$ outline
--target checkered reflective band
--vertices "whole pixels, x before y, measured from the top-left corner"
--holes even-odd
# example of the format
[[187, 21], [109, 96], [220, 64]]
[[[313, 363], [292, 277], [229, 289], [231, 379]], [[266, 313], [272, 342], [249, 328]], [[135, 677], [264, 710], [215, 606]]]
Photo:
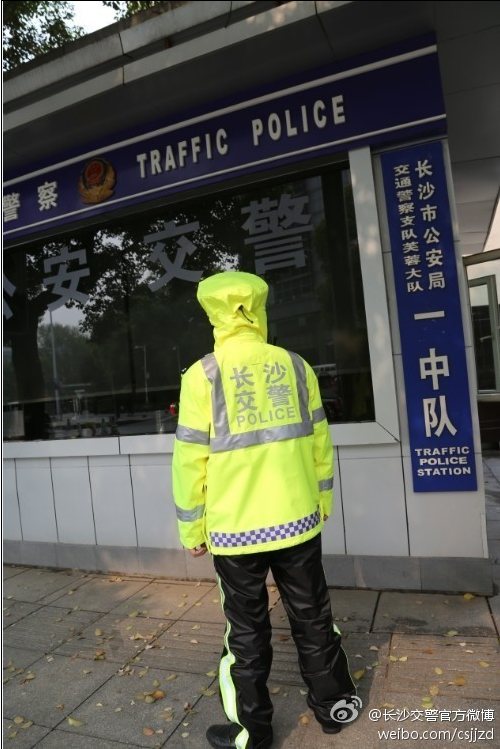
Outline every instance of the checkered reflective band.
[[237, 547], [260, 544], [293, 537], [303, 534], [317, 526], [320, 522], [320, 514], [318, 510], [313, 513], [303, 518], [290, 522], [265, 528], [261, 528], [249, 531], [236, 533], [210, 532], [211, 542], [214, 547]]

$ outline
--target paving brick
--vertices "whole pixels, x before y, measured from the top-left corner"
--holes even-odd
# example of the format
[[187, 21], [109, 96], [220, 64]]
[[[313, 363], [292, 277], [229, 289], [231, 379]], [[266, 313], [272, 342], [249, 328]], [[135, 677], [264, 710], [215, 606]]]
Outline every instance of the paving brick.
[[63, 609], [47, 606], [37, 610], [6, 628], [3, 635], [4, 644], [15, 647], [41, 651], [48, 653], [79, 633], [83, 629], [98, 618], [98, 613], [69, 609]]
[[468, 599], [461, 595], [383, 592], [381, 594], [374, 624], [374, 631], [440, 634], [444, 634], [449, 631], [457, 630], [461, 636], [495, 636], [495, 630], [485, 597], [475, 597]]

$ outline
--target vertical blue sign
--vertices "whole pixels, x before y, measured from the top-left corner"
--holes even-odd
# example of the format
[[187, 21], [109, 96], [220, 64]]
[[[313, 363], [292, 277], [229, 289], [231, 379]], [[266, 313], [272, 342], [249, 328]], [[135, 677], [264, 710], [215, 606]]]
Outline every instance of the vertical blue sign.
[[406, 394], [414, 492], [472, 491], [477, 489], [477, 484], [469, 388], [457, 271], [442, 145], [438, 142], [432, 142], [382, 155], [382, 164], [396, 291]]

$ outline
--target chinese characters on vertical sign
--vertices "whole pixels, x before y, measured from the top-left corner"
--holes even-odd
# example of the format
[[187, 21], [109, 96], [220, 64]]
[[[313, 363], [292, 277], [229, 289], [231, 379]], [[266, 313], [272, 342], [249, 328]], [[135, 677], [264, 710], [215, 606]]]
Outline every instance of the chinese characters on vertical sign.
[[396, 290], [404, 372], [414, 490], [418, 492], [459, 491], [474, 491], [477, 485], [469, 389], [457, 272], [444, 162], [441, 143], [433, 142], [382, 155], [382, 163]]

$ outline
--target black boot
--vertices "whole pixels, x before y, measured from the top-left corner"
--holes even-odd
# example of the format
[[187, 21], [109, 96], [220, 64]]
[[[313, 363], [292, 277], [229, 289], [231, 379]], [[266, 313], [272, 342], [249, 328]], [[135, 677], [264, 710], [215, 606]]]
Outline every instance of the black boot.
[[[206, 733], [206, 737], [210, 746], [216, 749], [235, 749], [235, 740], [242, 729], [240, 725], [233, 723], [214, 725], [209, 727]], [[261, 740], [257, 743], [249, 743], [248, 749], [266, 749], [272, 745], [273, 737], [272, 730], [268, 737]]]
[[342, 730], [343, 724], [333, 719], [331, 719], [326, 723], [319, 719], [316, 713], [313, 701], [310, 698], [309, 693], [306, 698], [307, 704], [310, 708], [315, 714], [316, 719], [321, 726], [323, 733], [328, 734], [337, 734]]

